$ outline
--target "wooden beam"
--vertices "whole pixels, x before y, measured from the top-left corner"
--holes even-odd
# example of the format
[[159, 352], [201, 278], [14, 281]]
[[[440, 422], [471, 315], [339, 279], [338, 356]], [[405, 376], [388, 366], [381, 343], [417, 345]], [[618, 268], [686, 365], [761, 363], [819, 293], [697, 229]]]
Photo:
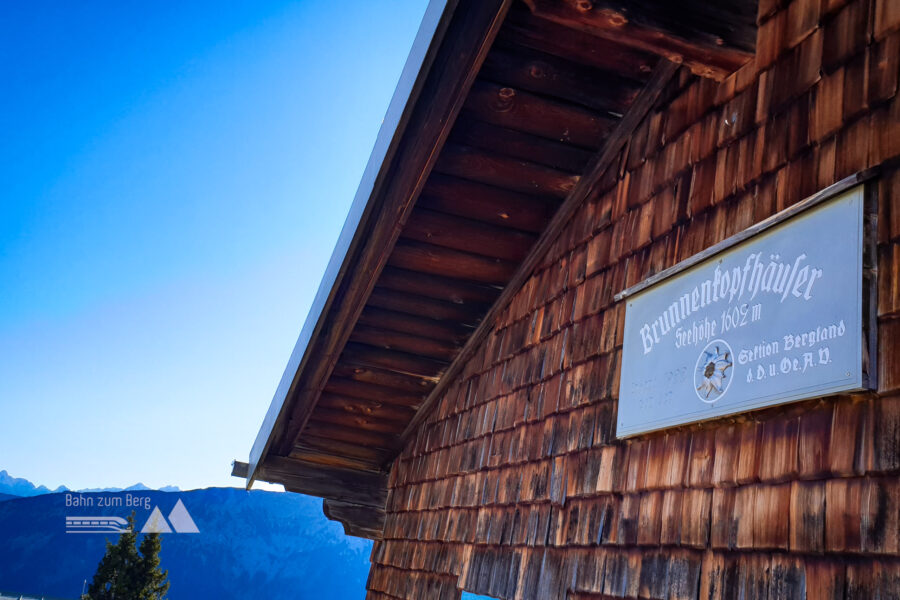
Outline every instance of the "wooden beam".
[[491, 258], [423, 243], [401, 240], [395, 246], [389, 262], [390, 265], [414, 271], [455, 278], [466, 278], [473, 281], [491, 284], [505, 284], [515, 271], [515, 263]]
[[575, 146], [526, 133], [494, 125], [477, 119], [471, 113], [459, 117], [449, 139], [453, 144], [483, 149], [493, 153], [545, 166], [573, 174], [581, 173], [594, 153]]
[[267, 472], [274, 475], [291, 475], [307, 477], [326, 477], [337, 482], [351, 481], [363, 487], [378, 489], [387, 483], [388, 473], [383, 470], [372, 471], [332, 468], [324, 468], [318, 465], [311, 465], [296, 459], [285, 457], [271, 457], [264, 465]]
[[375, 347], [357, 343], [348, 342], [340, 359], [348, 363], [384, 369], [396, 372], [423, 377], [430, 377], [437, 381], [439, 373], [447, 366], [448, 362], [401, 352], [383, 350]]
[[433, 337], [449, 341], [460, 342], [464, 341], [471, 332], [471, 327], [461, 326], [458, 322], [444, 321], [413, 315], [409, 313], [369, 306], [362, 312], [357, 324], [371, 326], [398, 332]]
[[368, 306], [380, 308], [438, 320], [445, 320], [454, 322], [471, 323], [477, 320], [477, 315], [483, 314], [487, 306], [461, 305], [423, 296], [376, 287], [369, 299]]
[[560, 202], [552, 198], [542, 198], [476, 182], [466, 179], [433, 173], [426, 184], [418, 203], [419, 207], [478, 219], [490, 223], [511, 227], [530, 232], [541, 232], [558, 207]]
[[344, 527], [345, 534], [375, 540], [382, 539], [385, 520], [385, 510], [346, 502], [323, 499], [323, 511], [328, 519], [340, 522]]
[[309, 461], [313, 462], [324, 462], [321, 457], [328, 456], [337, 457], [343, 457], [368, 464], [376, 462], [382, 457], [389, 456], [394, 448], [383, 448], [376, 446], [365, 446], [356, 441], [346, 442], [327, 437], [323, 437], [307, 432], [299, 443], [290, 451], [290, 456], [305, 460], [306, 455], [315, 454], [319, 456], [319, 461]]
[[641, 82], [619, 75], [617, 71], [601, 70], [544, 53], [520, 47], [513, 51], [495, 47], [488, 55], [479, 75], [480, 79], [546, 96], [562, 99], [602, 113], [611, 113], [617, 118], [621, 116], [637, 95], [642, 86]]
[[475, 220], [463, 218], [421, 208], [417, 208], [409, 220], [402, 234], [404, 238], [483, 255], [490, 257], [514, 261], [520, 261], [525, 257], [536, 239], [536, 235], [513, 229], [483, 223]]
[[385, 157], [366, 203], [366, 210], [357, 227], [298, 365], [287, 386], [280, 386], [271, 410], [261, 430], [262, 436], [251, 453], [251, 461], [264, 460], [267, 455], [286, 455], [294, 446], [311, 414], [326, 382], [411, 211], [501, 25], [512, 0], [479, 0], [457, 8], [450, 6], [441, 22], [442, 36], [435, 39], [429, 54], [426, 76], [418, 83], [395, 139]]
[[614, 71], [625, 77], [630, 77], [642, 83], [646, 81], [659, 58], [656, 54], [627, 46], [540, 18], [534, 16], [528, 8], [517, 5], [510, 12], [498, 36], [495, 47], [516, 49], [521, 46], [560, 57], [569, 61], [580, 63], [606, 71]]
[[341, 522], [344, 528], [345, 535], [350, 536], [374, 540], [380, 540], [383, 532], [381, 532], [364, 527], [357, 526], [350, 522], [342, 522]]
[[[342, 369], [349, 368], [339, 365], [322, 392], [368, 402], [375, 402], [410, 408], [411, 410], [415, 410], [424, 398], [425, 392], [420, 387], [418, 393], [414, 393], [392, 387], [368, 383], [350, 378], [338, 376]], [[422, 381], [415, 377], [416, 382]]]
[[285, 485], [286, 489], [312, 495], [342, 500], [375, 507], [384, 507], [387, 495], [387, 474], [383, 472], [356, 471], [318, 465], [313, 465], [289, 458], [271, 457], [261, 465], [260, 479]]
[[358, 324], [351, 335], [350, 341], [366, 344], [387, 350], [397, 350], [431, 358], [448, 361], [452, 360], [463, 344], [454, 344], [441, 339], [393, 331], [381, 328]]
[[372, 432], [320, 421], [316, 420], [314, 415], [308, 421], [304, 434], [326, 439], [353, 445], [367, 447], [374, 449], [389, 450], [393, 449], [397, 438], [396, 434], [392, 434]]
[[481, 120], [504, 127], [595, 150], [601, 146], [603, 139], [611, 129], [616, 119], [576, 105], [547, 99], [510, 86], [505, 86], [480, 80], [473, 87], [466, 101], [465, 110]]
[[562, 200], [578, 181], [578, 176], [539, 165], [518, 160], [470, 147], [447, 144], [435, 168], [440, 173], [461, 177], [487, 184], [529, 194], [554, 197]]
[[434, 386], [434, 382], [428, 379], [399, 374], [377, 369], [338, 363], [335, 367], [332, 378], [328, 381], [328, 386], [334, 391], [356, 395], [351, 392], [353, 388], [341, 382], [349, 380], [365, 386], [373, 386], [366, 390], [366, 397], [380, 398], [372, 393], [372, 388], [380, 388], [384, 394], [391, 394], [391, 398], [412, 398], [426, 395]]
[[616, 164], [619, 153], [640, 123], [650, 112], [664, 88], [678, 70], [678, 65], [662, 60], [655, 68], [647, 85], [611, 135], [603, 149], [597, 156], [590, 169], [560, 208], [516, 273], [454, 361], [448, 366], [439, 382], [428, 396], [412, 421], [400, 437], [399, 447], [403, 447], [416, 432], [428, 416], [433, 406], [442, 396], [491, 331], [496, 318], [506, 307], [529, 277], [556, 239], [608, 169]]
[[323, 391], [316, 414], [319, 408], [326, 408], [341, 411], [351, 415], [355, 415], [380, 418], [391, 421], [408, 422], [415, 413], [415, 408], [408, 405], [398, 404], [377, 400], [360, 398]]
[[[286, 491], [317, 497], [362, 504], [364, 502], [370, 502], [374, 508], [379, 508], [384, 505], [375, 505], [374, 502], [381, 499], [381, 496], [373, 496], [371, 492], [357, 488], [351, 485], [338, 485], [325, 479], [285, 476], [271, 482], [283, 484]], [[261, 474], [260, 479], [268, 481], [267, 476]]]
[[[351, 484], [345, 485], [338, 485], [332, 482], [315, 478], [285, 476], [273, 483], [281, 483], [287, 491], [322, 498], [361, 504], [369, 501], [374, 509], [382, 508], [384, 504], [377, 505], [373, 503], [382, 499], [382, 495], [374, 496], [371, 492], [357, 488]], [[265, 475], [261, 475], [260, 479], [267, 480]], [[386, 503], [386, 493], [383, 497]]]
[[351, 483], [337, 483], [321, 477], [309, 477], [284, 475], [277, 478], [262, 473], [260, 479], [284, 485], [286, 491], [324, 498], [333, 499], [361, 504], [368, 503], [375, 508], [381, 508], [384, 504], [376, 504], [376, 502], [386, 501], [386, 491], [381, 493], [373, 489], [361, 488]]
[[[346, 453], [339, 453], [333, 450], [325, 452], [305, 446], [293, 448], [288, 457], [315, 465], [319, 465], [356, 470], [366, 470], [377, 471], [388, 455], [385, 451], [376, 452], [369, 450], [367, 458], [358, 458]], [[348, 445], [353, 450], [365, 451], [363, 447]]]
[[721, 80], [747, 62], [753, 56], [756, 35], [755, 16], [749, 17], [748, 7], [756, 6], [754, 2], [711, 3], [706, 0], [683, 0], [679, 2], [659, 1], [559, 0], [524, 0], [535, 15], [558, 24], [602, 37], [623, 45], [654, 53], [673, 62], [683, 63], [698, 75]]
[[334, 409], [324, 406], [321, 401], [310, 419], [320, 423], [329, 423], [353, 430], [367, 431], [395, 435], [401, 433], [410, 420], [391, 420], [378, 416], [361, 415], [338, 409]]
[[248, 463], [243, 462], [239, 461], [232, 461], [232, 476], [244, 479], [248, 476], [249, 472], [249, 467]]
[[477, 305], [486, 305], [493, 304], [501, 290], [496, 286], [477, 284], [466, 280], [427, 275], [393, 267], [386, 267], [382, 272], [377, 285], [382, 288], [434, 298], [462, 305], [472, 304]]

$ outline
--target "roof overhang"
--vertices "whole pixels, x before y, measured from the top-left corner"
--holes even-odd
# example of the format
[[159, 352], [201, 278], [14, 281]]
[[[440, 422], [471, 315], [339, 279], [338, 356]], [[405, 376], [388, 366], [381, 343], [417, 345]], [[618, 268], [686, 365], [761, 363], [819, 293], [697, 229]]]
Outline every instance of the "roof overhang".
[[348, 534], [379, 537], [390, 464], [429, 413], [429, 409], [490, 330], [492, 319], [526, 280], [570, 217], [592, 190], [677, 71], [720, 79], [750, 59], [755, 38], [755, 0], [734, 0], [712, 7], [702, 0], [684, 0], [675, 12], [666, 1], [609, 3], [494, 0], [433, 0], [429, 5], [323, 280], [251, 451], [249, 463], [235, 463], [235, 476], [284, 484], [286, 489], [325, 497], [326, 514], [343, 522]]
[[341, 283], [351, 272], [355, 250], [360, 246], [375, 207], [374, 199], [383, 185], [398, 145], [415, 106], [415, 101], [421, 90], [447, 27], [455, 0], [430, 0], [376, 139], [374, 146], [348, 214], [306, 319], [250, 452], [249, 468], [246, 476], [248, 489], [258, 477], [260, 462], [271, 446], [277, 429], [284, 426], [289, 398], [296, 394], [301, 372], [312, 357], [313, 339], [320, 336], [327, 323], [325, 317], [334, 300]]

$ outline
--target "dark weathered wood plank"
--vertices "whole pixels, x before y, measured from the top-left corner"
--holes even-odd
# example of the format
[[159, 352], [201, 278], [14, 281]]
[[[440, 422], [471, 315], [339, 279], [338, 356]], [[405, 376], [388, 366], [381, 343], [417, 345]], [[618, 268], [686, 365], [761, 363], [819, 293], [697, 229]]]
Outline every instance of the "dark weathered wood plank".
[[271, 457], [261, 465], [263, 478], [269, 481], [283, 483], [286, 487], [299, 488], [305, 493], [318, 496], [335, 498], [367, 505], [383, 507], [387, 494], [387, 474], [335, 468], [321, 465], [311, 465], [291, 458]]
[[518, 160], [470, 147], [447, 144], [435, 168], [436, 172], [459, 177], [463, 177], [483, 183], [525, 193], [562, 198], [577, 184], [578, 176], [539, 165]]
[[351, 335], [350, 341], [362, 343], [388, 350], [397, 350], [427, 357], [448, 361], [452, 359], [461, 347], [461, 344], [449, 343], [445, 340], [398, 332], [371, 326], [358, 324]]
[[471, 331], [470, 327], [462, 326], [459, 322], [443, 321], [402, 312], [370, 306], [364, 310], [359, 319], [358, 324], [367, 325], [389, 330], [416, 335], [433, 337], [448, 341], [459, 342], [465, 339]]
[[328, 519], [337, 521], [343, 524], [346, 535], [361, 537], [377, 540], [382, 538], [385, 520], [385, 512], [383, 508], [378, 508], [346, 502], [323, 499], [323, 511]]
[[[339, 448], [333, 448], [329, 451], [323, 451], [306, 446], [296, 447], [291, 451], [288, 457], [314, 465], [318, 465], [355, 470], [362, 470], [377, 471], [390, 455], [385, 451], [367, 451], [367, 458], [356, 457], [348, 452], [341, 452]], [[347, 444], [350, 451], [357, 450], [362, 451], [367, 449]]]
[[361, 415], [323, 405], [321, 401], [312, 417], [319, 423], [329, 423], [355, 430], [368, 431], [393, 435], [400, 433], [407, 424], [409, 420], [392, 420], [379, 415]]
[[629, 77], [644, 83], [659, 59], [656, 54], [620, 44], [613, 41], [536, 17], [523, 5], [517, 5], [511, 9], [494, 46], [515, 49], [521, 46], [607, 71], [614, 71], [622, 76]]
[[444, 300], [458, 304], [471, 304], [482, 305], [491, 304], [499, 294], [499, 288], [494, 286], [478, 284], [462, 279], [457, 279], [428, 275], [387, 266], [382, 272], [377, 285], [382, 288]]
[[697, 75], [722, 79], [748, 61], [753, 55], [756, 34], [755, 21], [742, 6], [750, 7], [750, 2], [736, 3], [720, 7], [701, 7], [712, 3], [698, 1], [672, 2], [632, 2], [601, 0], [558, 1], [554, 0], [525, 0], [536, 16], [628, 46], [657, 54], [671, 61], [685, 64]]
[[435, 275], [459, 278], [467, 278], [474, 281], [492, 284], [505, 284], [515, 271], [515, 263], [422, 243], [401, 240], [395, 246], [389, 261], [389, 265]]
[[603, 139], [615, 123], [615, 118], [573, 104], [547, 99], [510, 86], [503, 86], [485, 81], [478, 81], [473, 87], [465, 104], [465, 111], [484, 121], [500, 126], [595, 150], [601, 146]]
[[[283, 484], [286, 491], [305, 494], [322, 498], [328, 498], [357, 503], [368, 502], [374, 507], [379, 507], [383, 504], [376, 504], [382, 497], [373, 495], [372, 491], [355, 487], [351, 482], [337, 483], [327, 479], [292, 476], [285, 475], [279, 478], [276, 482]], [[386, 499], [386, 494], [382, 496]]]
[[304, 437], [308, 434], [320, 438], [376, 449], [388, 450], [393, 448], [397, 435], [386, 433], [380, 433], [360, 430], [352, 427], [346, 427], [330, 423], [319, 421], [313, 417], [308, 422], [305, 432]]
[[441, 379], [426, 399], [413, 420], [400, 437], [400, 446], [406, 443], [428, 416], [430, 409], [441, 396], [492, 329], [496, 316], [501, 313], [528, 278], [596, 184], [609, 168], [615, 164], [619, 153], [633, 132], [650, 111], [665, 87], [678, 70], [678, 65], [663, 60], [655, 69], [647, 85], [611, 135], [589, 170], [557, 212], [527, 258], [523, 261], [495, 304], [491, 308], [455, 359], [446, 369]]
[[241, 478], [246, 478], [249, 473], [249, 467], [248, 463], [239, 461], [233, 461], [232, 466], [232, 471], [231, 476]]
[[451, 143], [487, 150], [492, 153], [503, 155], [575, 174], [581, 173], [592, 156], [591, 152], [570, 144], [559, 142], [542, 137], [498, 126], [478, 120], [472, 114], [465, 114], [458, 119], [449, 139]]
[[321, 407], [345, 412], [352, 415], [369, 416], [380, 418], [390, 421], [403, 421], [408, 422], [415, 413], [415, 408], [408, 405], [398, 404], [383, 401], [353, 397], [324, 391], [319, 399]]
[[263, 465], [268, 473], [278, 475], [286, 474], [307, 477], [318, 477], [329, 478], [335, 481], [353, 480], [359, 486], [371, 489], [381, 489], [387, 482], [388, 473], [382, 470], [374, 471], [364, 471], [345, 469], [323, 469], [296, 459], [285, 457], [271, 457]]
[[419, 405], [424, 397], [424, 391], [420, 386], [418, 394], [391, 387], [362, 382], [351, 378], [338, 376], [339, 371], [346, 368], [339, 365], [324, 388], [323, 392], [334, 395], [362, 401], [400, 406], [413, 410]]
[[621, 116], [637, 95], [642, 84], [634, 80], [619, 75], [614, 71], [604, 71], [556, 57], [552, 55], [522, 48], [512, 51], [501, 48], [495, 48], [488, 54], [478, 78], [550, 97], [559, 98], [601, 112], [612, 112], [616, 118]]
[[449, 362], [396, 351], [387, 351], [371, 346], [352, 342], [348, 342], [341, 356], [341, 360], [354, 364], [379, 368], [421, 377], [430, 377], [436, 380], [439, 374]]
[[527, 254], [537, 237], [536, 235], [512, 229], [482, 223], [478, 221], [449, 215], [421, 208], [417, 208], [409, 220], [401, 237], [454, 249], [512, 261], [520, 261]]
[[485, 307], [474, 305], [461, 305], [414, 294], [409, 294], [393, 290], [389, 290], [376, 287], [369, 299], [368, 306], [400, 312], [436, 320], [443, 320], [461, 323], [471, 323], [477, 321], [477, 316], [483, 313]]
[[468, 179], [433, 173], [429, 179], [418, 202], [418, 207], [454, 214], [531, 232], [541, 232], [560, 204], [555, 198], [539, 198], [534, 196], [476, 182]]
[[396, 403], [405, 403], [401, 399], [411, 399], [410, 405], [415, 404], [415, 399], [428, 392], [435, 385], [432, 381], [416, 377], [393, 373], [386, 371], [339, 363], [334, 367], [333, 375], [328, 382], [328, 388], [336, 392], [354, 395], [365, 392], [365, 398], [388, 399], [377, 394], [383, 394]]
[[302, 458], [308, 454], [318, 454], [322, 463], [326, 462], [320, 458], [327, 456], [340, 457], [349, 457], [365, 463], [371, 463], [378, 460], [382, 457], [389, 456], [393, 448], [384, 448], [377, 446], [369, 446], [353, 441], [347, 442], [336, 440], [332, 438], [319, 436], [314, 433], [306, 432], [299, 443], [290, 452], [291, 457]]

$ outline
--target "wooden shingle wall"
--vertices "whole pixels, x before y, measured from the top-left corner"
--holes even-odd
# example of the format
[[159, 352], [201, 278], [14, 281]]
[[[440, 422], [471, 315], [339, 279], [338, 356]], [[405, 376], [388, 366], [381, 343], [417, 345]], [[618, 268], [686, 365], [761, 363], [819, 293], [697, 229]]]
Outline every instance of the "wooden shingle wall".
[[[795, 0], [786, 6], [776, 0], [761, 0], [756, 59], [720, 84], [682, 74], [622, 153], [618, 171], [609, 173], [558, 239], [544, 261], [497, 320], [492, 333], [392, 467], [383, 541], [375, 542], [367, 598], [458, 598], [459, 588], [504, 599], [580, 598], [887, 598], [900, 598], [900, 159], [900, 3], [896, 0]], [[814, 400], [619, 441], [614, 436], [625, 304], [613, 302], [613, 294], [736, 233], [848, 175], [878, 164], [878, 286], [879, 390], [875, 393]]]

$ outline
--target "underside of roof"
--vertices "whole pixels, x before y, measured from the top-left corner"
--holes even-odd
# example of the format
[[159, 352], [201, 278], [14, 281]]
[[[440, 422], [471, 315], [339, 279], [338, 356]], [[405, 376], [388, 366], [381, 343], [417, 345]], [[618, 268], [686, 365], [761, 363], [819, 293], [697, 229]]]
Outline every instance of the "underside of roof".
[[428, 9], [439, 13], [426, 34], [398, 115], [369, 166], [347, 228], [251, 454], [249, 464], [235, 463], [235, 475], [284, 484], [287, 490], [325, 497], [325, 514], [344, 523], [348, 534], [380, 538], [389, 467], [442, 391], [487, 332], [492, 316], [524, 281], [560, 229], [603, 174], [673, 75], [722, 78], [752, 57], [756, 36], [756, 0], [729, 0], [712, 4], [705, 0], [592, 2], [588, 0], [460, 0]]

